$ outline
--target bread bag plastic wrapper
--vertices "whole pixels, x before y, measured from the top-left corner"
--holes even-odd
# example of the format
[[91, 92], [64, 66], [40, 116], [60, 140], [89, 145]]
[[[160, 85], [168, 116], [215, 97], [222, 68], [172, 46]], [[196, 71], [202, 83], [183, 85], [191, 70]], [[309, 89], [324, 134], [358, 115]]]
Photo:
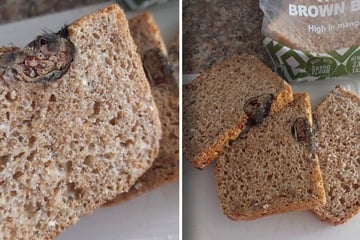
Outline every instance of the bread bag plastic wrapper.
[[116, 0], [117, 3], [125, 9], [128, 10], [141, 10], [149, 7], [156, 4], [159, 4], [167, 2], [169, 0]]
[[274, 64], [274, 67], [278, 74], [290, 82], [310, 81], [320, 79], [324, 79], [358, 73], [360, 72], [360, 0], [260, 0], [260, 7], [264, 13], [262, 32], [264, 36], [263, 42]]

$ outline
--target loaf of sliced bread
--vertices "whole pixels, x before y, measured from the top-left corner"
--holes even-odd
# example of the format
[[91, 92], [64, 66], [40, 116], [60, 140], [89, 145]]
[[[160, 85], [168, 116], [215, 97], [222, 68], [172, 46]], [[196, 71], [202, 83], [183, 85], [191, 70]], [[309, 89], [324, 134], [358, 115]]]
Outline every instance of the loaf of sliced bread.
[[[40, 36], [24, 48], [4, 53], [0, 57], [0, 81], [0, 239], [52, 239], [68, 226], [122, 192], [126, 192], [152, 164], [158, 152], [161, 133], [161, 126], [156, 107], [134, 43], [131, 37], [127, 22], [123, 11], [115, 4], [77, 20], [57, 33]], [[10, 60], [4, 65], [4, 59]]]
[[[251, 55], [239, 55], [218, 63], [208, 70], [201, 73], [195, 80], [188, 84], [183, 85], [183, 147], [184, 159], [189, 160], [194, 167], [202, 169], [215, 159], [222, 154], [224, 145], [230, 140], [236, 139], [242, 130], [248, 128], [249, 125], [254, 125], [268, 114], [277, 111], [292, 100], [292, 91], [290, 86], [255, 57]], [[255, 110], [253, 113], [245, 112], [245, 105], [251, 106], [250, 112]]]
[[226, 147], [224, 155], [220, 156], [216, 163], [216, 174], [217, 192], [224, 212], [231, 220], [251, 220], [264, 216], [293, 210], [306, 209], [325, 203], [325, 194], [318, 160], [313, 147], [311, 131], [312, 121], [310, 101], [308, 94], [294, 94], [294, 101], [278, 112], [266, 118], [261, 124], [250, 129], [242, 138], [233, 142]]
[[360, 110], [360, 98], [355, 94], [339, 86], [337, 86], [317, 107], [314, 114], [319, 126], [316, 135], [318, 146], [317, 150], [321, 169], [323, 174], [324, 185], [327, 199], [326, 205], [315, 207], [314, 212], [323, 220], [329, 222], [335, 225], [343, 223], [359, 212], [360, 208]]
[[[178, 89], [175, 85], [175, 81], [170, 77], [166, 76], [165, 79], [161, 80], [159, 85], [154, 81], [150, 81], [152, 94], [159, 111], [162, 128], [162, 137], [160, 143], [159, 153], [152, 166], [130, 189], [129, 192], [120, 194], [106, 205], [121, 203], [131, 199], [143, 193], [154, 189], [167, 183], [173, 182], [178, 179], [179, 173], [179, 106]], [[164, 44], [158, 27], [151, 14], [146, 12], [129, 20], [129, 24], [130, 30], [142, 59], [149, 49], [163, 49]], [[162, 71], [161, 65], [159, 70], [154, 68], [155, 72]], [[166, 58], [166, 52], [162, 52], [162, 56]], [[148, 74], [152, 74], [151, 70]]]

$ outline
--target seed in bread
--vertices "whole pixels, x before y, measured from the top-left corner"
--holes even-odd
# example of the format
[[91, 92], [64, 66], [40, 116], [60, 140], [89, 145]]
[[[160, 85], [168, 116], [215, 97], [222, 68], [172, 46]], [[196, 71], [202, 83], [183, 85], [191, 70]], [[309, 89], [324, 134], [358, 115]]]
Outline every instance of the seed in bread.
[[184, 159], [189, 160], [194, 167], [202, 169], [219, 156], [223, 151], [224, 145], [230, 140], [235, 140], [248, 123], [248, 117], [244, 111], [243, 107], [246, 101], [254, 97], [257, 97], [263, 94], [269, 94], [273, 96], [271, 103], [270, 113], [276, 112], [293, 99], [291, 87], [255, 57], [250, 55], [239, 55], [231, 58], [213, 66], [212, 68], [201, 73], [195, 80], [188, 84], [183, 85], [183, 127]]
[[261, 124], [251, 128], [243, 139], [238, 139], [226, 148], [224, 155], [220, 156], [216, 163], [216, 174], [217, 192], [224, 212], [231, 220], [252, 220], [263, 216], [301, 209], [310, 209], [316, 205], [325, 203], [325, 196], [318, 159], [312, 156], [311, 137], [295, 137], [293, 128], [297, 128], [298, 136], [307, 136], [308, 131], [311, 127], [312, 121], [310, 101], [308, 94], [294, 94], [294, 101], [290, 103], [280, 111], [265, 118]]
[[63, 76], [50, 82], [45, 86], [40, 82], [12, 81], [9, 85], [0, 83], [0, 239], [52, 239], [68, 226], [75, 223], [81, 216], [87, 214], [122, 192], [126, 192], [145, 171], [150, 167], [158, 152], [161, 128], [156, 106], [143, 70], [140, 57], [136, 52], [136, 47], [131, 37], [125, 15], [118, 5], [115, 4], [77, 20], [68, 27], [68, 39], [74, 46], [75, 53], [68, 70]]
[[321, 171], [322, 171], [327, 201], [326, 205], [317, 207], [313, 210], [322, 220], [331, 223], [335, 225], [344, 223], [360, 211], [360, 181], [359, 183], [360, 164], [360, 97], [353, 93], [339, 86], [337, 86], [317, 107], [314, 115], [318, 121], [319, 129], [316, 135], [318, 146], [318, 153]]

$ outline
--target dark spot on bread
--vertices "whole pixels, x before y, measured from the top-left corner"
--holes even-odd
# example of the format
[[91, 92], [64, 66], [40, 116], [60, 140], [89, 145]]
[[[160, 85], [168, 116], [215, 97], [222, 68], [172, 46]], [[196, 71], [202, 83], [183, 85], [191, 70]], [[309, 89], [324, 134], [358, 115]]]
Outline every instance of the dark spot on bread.
[[254, 97], [251, 98], [246, 101], [243, 107], [243, 109], [248, 118], [247, 122], [248, 121], [250, 125], [254, 126], [260, 124], [264, 118], [268, 116], [270, 111], [272, 102], [274, 97], [274, 95], [270, 93], [265, 93], [258, 96]]
[[295, 119], [294, 123], [291, 127], [291, 133], [292, 135], [297, 141], [302, 142], [308, 142], [311, 136], [311, 131], [310, 126], [306, 118], [302, 117], [300, 118]]

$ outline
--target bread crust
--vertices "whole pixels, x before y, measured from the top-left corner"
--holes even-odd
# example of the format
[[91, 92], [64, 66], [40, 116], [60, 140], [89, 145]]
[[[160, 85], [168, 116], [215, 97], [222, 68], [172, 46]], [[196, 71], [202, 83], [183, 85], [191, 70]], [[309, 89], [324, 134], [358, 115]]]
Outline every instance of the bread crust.
[[4, 54], [5, 53], [17, 50], [19, 50], [19, 48], [14, 46], [10, 47], [11, 46], [0, 46], [0, 55]]

